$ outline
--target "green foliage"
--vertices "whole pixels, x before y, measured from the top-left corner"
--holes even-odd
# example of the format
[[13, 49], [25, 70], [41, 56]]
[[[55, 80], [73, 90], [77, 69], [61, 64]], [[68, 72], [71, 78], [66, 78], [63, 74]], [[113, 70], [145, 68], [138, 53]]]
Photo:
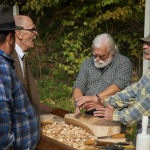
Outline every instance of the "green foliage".
[[[116, 42], [120, 50], [120, 53], [125, 55], [131, 59], [132, 64], [137, 68], [133, 70], [138, 70], [140, 76], [141, 69], [142, 53], [142, 45], [139, 41], [139, 38], [143, 37], [144, 26], [144, 14], [145, 0], [75, 0], [6, 0], [8, 1], [2, 0], [2, 4], [10, 4], [12, 7], [15, 3], [19, 5], [21, 9], [21, 14], [25, 14], [30, 16], [34, 21], [37, 27], [39, 35], [40, 35], [37, 39], [37, 45], [35, 50], [32, 49], [32, 53], [29, 53], [29, 59], [31, 67], [34, 76], [38, 77], [40, 70], [37, 69], [37, 67], [41, 67], [42, 75], [43, 73], [45, 79], [38, 81], [39, 91], [41, 96], [41, 100], [45, 102], [44, 103], [52, 105], [52, 106], [61, 107], [72, 110], [74, 109], [73, 103], [69, 101], [72, 95], [72, 87], [74, 82], [77, 77], [78, 72], [81, 64], [87, 58], [91, 57], [91, 47], [93, 39], [99, 34], [106, 32], [112, 35]], [[46, 101], [50, 98], [55, 104]], [[37, 57], [37, 48], [39, 48], [39, 54]], [[41, 64], [37, 61], [41, 60]]]
[[131, 125], [127, 126], [126, 133], [126, 139], [127, 137], [129, 141], [135, 141], [136, 140], [136, 136], [137, 124], [133, 124], [135, 125]]
[[[64, 109], [70, 111], [74, 112], [75, 111], [74, 100], [70, 97], [72, 97], [72, 87], [69, 87], [62, 83], [63, 82], [57, 82], [55, 79], [55, 81], [46, 76], [44, 76], [42, 81], [40, 80], [37, 81], [38, 89], [40, 95], [40, 99], [41, 103], [43, 103], [50, 106]], [[81, 110], [81, 113], [84, 113], [84, 110]]]
[[[42, 82], [40, 79], [38, 82], [38, 89], [41, 93], [42, 92], [44, 93], [39, 95], [42, 95], [41, 100], [47, 99], [49, 97], [52, 99], [60, 99], [58, 98], [63, 97], [70, 98], [71, 96], [72, 88], [67, 87], [66, 85], [61, 82], [57, 82], [51, 79], [49, 79], [49, 77], [44, 76]], [[49, 95], [51, 96], [48, 96]]]

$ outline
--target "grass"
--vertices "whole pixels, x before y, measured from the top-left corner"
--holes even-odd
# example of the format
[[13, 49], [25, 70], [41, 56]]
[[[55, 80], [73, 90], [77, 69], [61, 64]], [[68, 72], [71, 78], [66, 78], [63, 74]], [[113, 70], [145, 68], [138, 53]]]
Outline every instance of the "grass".
[[[73, 112], [75, 111], [74, 101], [72, 97], [72, 93], [73, 93], [72, 87], [68, 87], [61, 82], [57, 83], [53, 80], [50, 79], [46, 77], [41, 81], [40, 79], [37, 83], [38, 85], [38, 89], [40, 96], [40, 102], [46, 105], [53, 107], [59, 108]], [[135, 141], [136, 135], [136, 126], [138, 125], [134, 124], [136, 125], [131, 125], [127, 126], [126, 132], [126, 136], [129, 140], [130, 141]], [[81, 109], [81, 113], [83, 113], [86, 111], [82, 110]]]

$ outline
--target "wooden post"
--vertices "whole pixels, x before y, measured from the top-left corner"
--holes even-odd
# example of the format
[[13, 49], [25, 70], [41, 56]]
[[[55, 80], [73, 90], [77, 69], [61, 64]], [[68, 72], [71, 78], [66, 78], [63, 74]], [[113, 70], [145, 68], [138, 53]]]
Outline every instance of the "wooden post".
[[14, 5], [13, 8], [13, 16], [19, 15], [19, 6], [18, 5]]
[[[145, 0], [145, 17], [144, 32], [144, 37], [147, 37], [150, 33], [150, 0]], [[143, 58], [143, 74], [145, 74], [145, 73], [150, 66], [150, 60], [144, 60]]]

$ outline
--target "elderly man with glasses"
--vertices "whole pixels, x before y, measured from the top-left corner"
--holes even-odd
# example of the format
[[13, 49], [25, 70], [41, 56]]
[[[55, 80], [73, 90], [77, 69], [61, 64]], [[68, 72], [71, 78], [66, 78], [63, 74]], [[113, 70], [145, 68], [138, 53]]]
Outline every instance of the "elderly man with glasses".
[[[120, 54], [118, 54], [118, 49], [114, 42], [113, 38], [112, 38], [109, 34], [106, 33], [99, 35], [94, 39], [92, 47], [92, 52], [93, 56], [90, 58], [85, 60], [82, 64], [76, 81], [73, 87], [74, 90], [73, 95], [74, 101], [77, 103], [75, 113], [77, 115], [83, 107], [86, 111], [85, 114], [93, 115], [93, 113], [96, 109], [100, 107], [100, 106], [98, 102], [98, 97], [100, 97], [103, 99], [112, 96], [118, 92], [119, 92], [129, 85], [131, 81], [132, 77], [132, 65], [129, 59], [126, 57]], [[93, 102], [87, 103], [85, 102], [89, 100], [93, 100]]]
[[[137, 133], [141, 133], [142, 131], [142, 121], [141, 121], [143, 116], [149, 116], [148, 126], [147, 131], [148, 134], [150, 134], [150, 66], [147, 71], [138, 82], [132, 84], [120, 92], [116, 93], [114, 96], [104, 99], [100, 99], [102, 98], [98, 97], [98, 102], [100, 106], [94, 113], [94, 116], [97, 116], [102, 117], [98, 120], [103, 120], [116, 121], [126, 125], [138, 123], [137, 128]], [[140, 38], [140, 39], [143, 43], [143, 59], [148, 60], [150, 60], [150, 33], [148, 36], [144, 38]], [[122, 110], [117, 110], [115, 109], [116, 107], [121, 109]], [[91, 100], [86, 101], [90, 103]], [[127, 107], [130, 105], [129, 109]]]
[[34, 24], [31, 18], [27, 16], [21, 15], [19, 15], [14, 17], [16, 25], [24, 27], [24, 28], [20, 30], [16, 30], [15, 35], [16, 39], [15, 44], [15, 50], [11, 56], [13, 58], [16, 60], [18, 60], [14, 63], [15, 67], [15, 70], [18, 77], [25, 89], [27, 93], [28, 97], [36, 112], [40, 120], [40, 97], [37, 89], [36, 84], [29, 67], [26, 60], [26, 56], [25, 52], [29, 49], [34, 47], [34, 41], [33, 41], [36, 37], [38, 33], [37, 32]]

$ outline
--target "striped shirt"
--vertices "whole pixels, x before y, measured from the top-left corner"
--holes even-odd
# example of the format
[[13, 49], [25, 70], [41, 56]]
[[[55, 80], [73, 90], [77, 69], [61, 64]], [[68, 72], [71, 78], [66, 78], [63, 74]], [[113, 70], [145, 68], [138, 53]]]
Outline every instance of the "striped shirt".
[[15, 61], [8, 55], [2, 51], [0, 49], [0, 149], [8, 149], [12, 144], [15, 150], [34, 150], [36, 146], [38, 143], [40, 136], [39, 127], [39, 123], [37, 115], [29, 100], [25, 91], [15, 72], [13, 64]]
[[76, 88], [80, 89], [83, 93], [85, 95], [95, 95], [101, 92], [102, 92], [112, 84], [114, 84], [118, 86], [121, 90], [128, 86], [130, 84], [132, 77], [132, 65], [129, 59], [126, 57], [120, 54], [115, 53], [110, 63], [103, 69], [99, 69], [95, 67], [93, 60], [94, 58], [92, 57], [88, 59], [85, 60], [82, 64], [76, 81], [73, 87], [73, 89]]
[[[129, 105], [133, 105], [132, 107], [123, 109], [124, 110], [118, 111], [120, 110], [115, 110], [113, 115], [113, 119], [114, 121], [118, 121], [124, 124], [133, 124], [142, 120], [142, 116], [150, 116], [150, 67], [147, 71], [139, 81], [129, 86], [122, 91], [118, 93], [112, 97], [105, 99], [105, 106], [108, 102], [111, 106], [116, 107], [123, 108], [129, 106]], [[150, 124], [150, 119], [149, 121], [149, 126]]]

